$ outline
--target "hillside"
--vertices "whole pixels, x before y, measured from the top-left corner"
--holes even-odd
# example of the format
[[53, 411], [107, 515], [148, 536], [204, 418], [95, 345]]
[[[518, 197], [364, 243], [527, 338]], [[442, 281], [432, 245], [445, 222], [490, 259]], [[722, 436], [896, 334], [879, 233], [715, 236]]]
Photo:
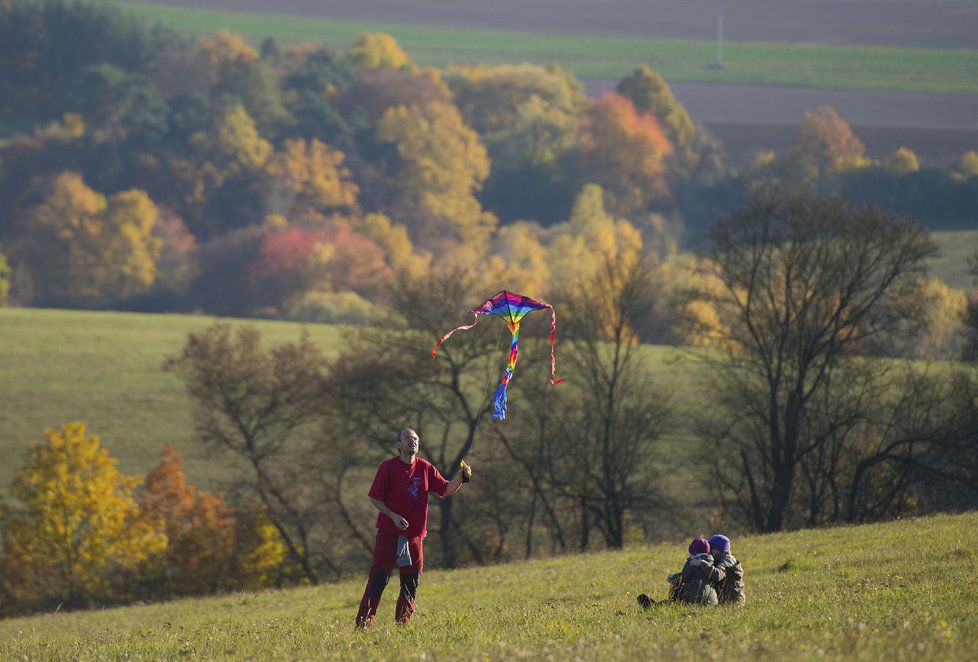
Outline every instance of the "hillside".
[[942, 515], [877, 525], [735, 538], [733, 550], [745, 565], [749, 604], [742, 610], [661, 605], [643, 612], [635, 605], [635, 593], [646, 591], [660, 599], [665, 593], [664, 575], [681, 564], [686, 543], [654, 546], [490, 567], [425, 573], [419, 596], [419, 608], [410, 628], [397, 629], [391, 624], [395, 590], [389, 587], [374, 628], [365, 634], [353, 631], [352, 622], [363, 584], [359, 577], [336, 584], [287, 591], [235, 595], [121, 609], [21, 618], [0, 622], [0, 659], [103, 659], [136, 658], [379, 659], [811, 659], [974, 659], [978, 654], [978, 590], [974, 583], [975, 546], [962, 533], [978, 527], [978, 512], [953, 516]]
[[[123, 472], [144, 473], [156, 465], [162, 445], [169, 443], [184, 455], [190, 480], [209, 489], [223, 476], [224, 460], [208, 458], [194, 439], [189, 400], [179, 378], [160, 369], [164, 359], [179, 352], [189, 332], [206, 328], [218, 320], [214, 317], [9, 308], [0, 308], [0, 347], [4, 347], [0, 375], [0, 452], [7, 460], [0, 464], [0, 494], [6, 493], [17, 467], [22, 463], [27, 443], [41, 441], [44, 427], [59, 427], [69, 420], [84, 420], [118, 461]], [[296, 340], [304, 327], [326, 356], [335, 356], [341, 349], [342, 329], [328, 325], [256, 320], [223, 320], [233, 324], [255, 324], [267, 346]], [[681, 351], [663, 347], [648, 348], [649, 369], [676, 388], [675, 362]], [[680, 374], [678, 384], [681, 397], [688, 380]]]
[[[0, 309], [0, 347], [4, 347], [0, 370], [0, 452], [7, 460], [0, 465], [0, 493], [6, 492], [28, 444], [42, 440], [44, 427], [59, 427], [69, 420], [84, 420], [128, 473], [144, 473], [155, 465], [164, 444], [169, 443], [184, 455], [191, 480], [210, 486], [214, 477], [220, 475], [221, 462], [208, 461], [194, 440], [189, 400], [179, 378], [160, 369], [164, 359], [179, 352], [189, 332], [206, 328], [217, 320], [211, 317], [28, 309]], [[296, 340], [303, 328], [308, 328], [313, 340], [327, 355], [334, 355], [339, 349], [340, 329], [331, 326], [248, 320], [260, 329], [266, 343], [275, 344]]]

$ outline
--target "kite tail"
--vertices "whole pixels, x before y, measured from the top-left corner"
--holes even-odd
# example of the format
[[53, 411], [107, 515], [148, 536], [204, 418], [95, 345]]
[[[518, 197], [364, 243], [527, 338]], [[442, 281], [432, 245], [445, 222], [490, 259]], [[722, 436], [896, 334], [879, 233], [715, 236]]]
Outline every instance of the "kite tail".
[[503, 420], [506, 418], [507, 402], [507, 390], [508, 378], [510, 375], [508, 368], [506, 374], [493, 396], [493, 406], [494, 410], [490, 418], [495, 421]]
[[550, 342], [551, 346], [551, 384], [556, 385], [564, 381], [564, 378], [556, 378], [555, 369], [555, 351], [554, 349], [555, 343], [556, 323], [555, 310], [552, 305], [548, 305], [552, 313], [551, 320]]
[[432, 357], [435, 358], [439, 347], [455, 332], [461, 330], [468, 330], [474, 327], [478, 321], [478, 315], [473, 312], [473, 322], [470, 324], [465, 324], [457, 326], [446, 333], [438, 340], [432, 351]]
[[493, 397], [493, 403], [494, 411], [490, 418], [497, 421], [505, 419], [507, 407], [507, 387], [514, 373], [518, 355], [519, 322], [509, 326], [512, 330], [512, 337], [510, 351], [507, 366], [499, 386], [496, 391]]

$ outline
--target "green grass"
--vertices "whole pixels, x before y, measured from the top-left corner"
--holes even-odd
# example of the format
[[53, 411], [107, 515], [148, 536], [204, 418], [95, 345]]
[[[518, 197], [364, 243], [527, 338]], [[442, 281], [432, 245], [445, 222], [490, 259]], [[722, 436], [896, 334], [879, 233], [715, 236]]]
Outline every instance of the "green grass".
[[[7, 492], [16, 470], [24, 461], [27, 443], [42, 441], [44, 427], [58, 427], [71, 420], [84, 420], [126, 472], [143, 474], [156, 465], [164, 443], [171, 443], [184, 455], [189, 479], [206, 488], [214, 488], [216, 481], [226, 476], [226, 463], [220, 459], [208, 458], [194, 436], [190, 404], [181, 380], [160, 368], [164, 359], [179, 352], [189, 331], [204, 329], [217, 320], [211, 317], [8, 308], [0, 310], [0, 454], [0, 495]], [[338, 327], [280, 322], [247, 320], [261, 330], [266, 346], [297, 340], [302, 328], [308, 329], [314, 342], [328, 357], [339, 353], [342, 332]], [[693, 404], [688, 373], [677, 366], [682, 352], [660, 346], [645, 349], [649, 371], [676, 392], [677, 405]], [[484, 374], [480, 364], [477, 391], [483, 387]]]
[[394, 23], [349, 22], [307, 17], [175, 7], [120, 0], [108, 0], [153, 23], [192, 33], [209, 33], [226, 27], [256, 43], [269, 36], [284, 44], [308, 40], [322, 41], [334, 49], [345, 49], [363, 32], [384, 32], [393, 35], [416, 62], [422, 66], [489, 65], [524, 62], [542, 64], [557, 62], [581, 78], [619, 78], [629, 74], [638, 63], [650, 64], [668, 80], [775, 84], [896, 91], [978, 94], [978, 50], [950, 50], [907, 48], [859, 47], [772, 43], [727, 43], [724, 48], [724, 70], [707, 68], [714, 59], [715, 44], [711, 41], [588, 37], [456, 28], [407, 26]]
[[970, 260], [978, 248], [978, 230], [934, 232], [932, 238], [942, 252], [939, 256], [930, 261], [928, 267], [931, 274], [937, 276], [953, 287], [969, 291], [975, 287], [975, 278], [969, 273], [970, 267]]
[[[123, 472], [144, 473], [156, 464], [164, 443], [172, 443], [185, 457], [189, 475], [205, 486], [221, 475], [222, 462], [206, 459], [202, 448], [194, 442], [189, 400], [181, 380], [160, 368], [165, 357], [179, 353], [189, 331], [204, 329], [216, 320], [208, 317], [25, 309], [0, 309], [0, 431], [0, 494], [6, 492], [18, 466], [22, 464], [27, 443], [42, 441], [44, 427], [59, 427], [69, 420], [84, 420], [120, 462]], [[297, 339], [302, 326], [283, 322], [249, 321], [261, 329], [265, 343], [276, 344]], [[311, 338], [327, 353], [336, 353], [340, 331], [332, 326], [310, 325]]]
[[364, 583], [361, 577], [336, 584], [285, 591], [235, 595], [119, 609], [21, 618], [0, 622], [0, 659], [326, 659], [443, 659], [668, 660], [815, 659], [978, 659], [978, 594], [974, 569], [978, 556], [967, 533], [978, 527], [978, 513], [953, 516], [943, 515], [878, 525], [734, 538], [734, 553], [744, 562], [749, 604], [741, 609], [661, 605], [644, 612], [635, 605], [635, 594], [645, 591], [660, 599], [665, 593], [664, 574], [680, 567], [686, 544], [652, 546], [498, 566], [426, 573], [420, 586], [418, 610], [410, 627], [398, 628], [391, 624], [397, 586], [389, 586], [373, 629], [359, 634], [351, 626]]

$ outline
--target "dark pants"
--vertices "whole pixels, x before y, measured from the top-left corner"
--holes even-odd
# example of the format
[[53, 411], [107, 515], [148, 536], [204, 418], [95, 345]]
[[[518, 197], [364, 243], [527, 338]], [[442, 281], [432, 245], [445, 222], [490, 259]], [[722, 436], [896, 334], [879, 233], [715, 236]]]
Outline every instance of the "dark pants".
[[[356, 618], [356, 625], [361, 628], [369, 626], [374, 619], [383, 593], [396, 565], [397, 557], [396, 551], [397, 535], [378, 530], [369, 576]], [[423, 547], [421, 538], [409, 540], [408, 544], [413, 565], [400, 568], [400, 591], [395, 612], [395, 622], [407, 625], [414, 611], [417, 591], [423, 566]]]

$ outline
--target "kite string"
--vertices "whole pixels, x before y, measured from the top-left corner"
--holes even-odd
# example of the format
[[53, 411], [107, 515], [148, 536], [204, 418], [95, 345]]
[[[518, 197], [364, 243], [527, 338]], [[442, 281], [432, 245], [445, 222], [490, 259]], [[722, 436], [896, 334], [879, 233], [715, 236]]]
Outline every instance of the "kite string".
[[486, 379], [486, 385], [483, 397], [473, 434], [472, 443], [466, 456], [472, 451], [481, 419], [485, 410], [485, 405], [492, 378], [492, 367], [498, 359], [499, 351], [499, 344], [505, 325], [500, 325], [500, 331], [495, 344], [495, 351], [493, 355], [489, 357], [487, 364]]

